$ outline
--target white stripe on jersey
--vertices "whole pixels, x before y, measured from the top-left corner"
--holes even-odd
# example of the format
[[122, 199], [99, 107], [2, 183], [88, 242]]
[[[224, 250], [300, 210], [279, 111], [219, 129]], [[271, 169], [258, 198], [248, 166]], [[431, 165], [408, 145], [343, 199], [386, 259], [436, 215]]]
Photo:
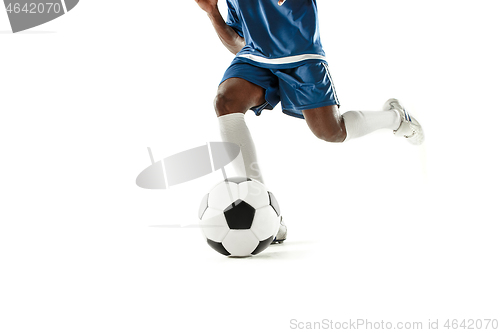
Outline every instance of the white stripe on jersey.
[[285, 64], [294, 63], [306, 60], [322, 60], [326, 61], [326, 57], [321, 55], [315, 54], [306, 54], [286, 57], [270, 59], [263, 57], [255, 55], [249, 54], [240, 54], [236, 57], [243, 57], [253, 61], [261, 63], [278, 65]]

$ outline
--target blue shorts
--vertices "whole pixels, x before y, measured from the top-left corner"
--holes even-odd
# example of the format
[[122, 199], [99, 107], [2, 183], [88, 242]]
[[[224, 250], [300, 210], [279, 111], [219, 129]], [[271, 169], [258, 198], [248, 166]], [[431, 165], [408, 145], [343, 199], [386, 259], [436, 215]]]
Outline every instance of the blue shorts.
[[241, 78], [257, 85], [265, 89], [265, 97], [266, 101], [264, 104], [251, 108], [257, 116], [260, 115], [263, 109], [272, 109], [281, 101], [283, 113], [295, 117], [304, 119], [302, 111], [309, 109], [332, 105], [340, 105], [336, 93], [327, 64], [321, 61], [306, 62], [294, 68], [286, 69], [271, 69], [259, 67], [248, 63], [238, 58], [235, 58], [223, 76], [221, 83], [230, 78]]

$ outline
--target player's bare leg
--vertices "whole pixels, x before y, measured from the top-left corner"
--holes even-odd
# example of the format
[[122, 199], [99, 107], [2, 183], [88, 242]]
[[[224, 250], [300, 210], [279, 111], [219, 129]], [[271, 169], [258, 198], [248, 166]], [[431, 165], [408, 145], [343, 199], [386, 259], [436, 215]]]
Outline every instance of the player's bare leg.
[[240, 78], [230, 78], [220, 84], [214, 103], [215, 109], [218, 117], [233, 113], [244, 113], [251, 108], [265, 103], [265, 90], [261, 87], [245, 80]]
[[323, 107], [305, 110], [303, 112], [307, 124], [316, 137], [328, 142], [341, 142], [345, 141], [347, 134], [346, 127], [343, 118], [340, 114], [337, 104]]

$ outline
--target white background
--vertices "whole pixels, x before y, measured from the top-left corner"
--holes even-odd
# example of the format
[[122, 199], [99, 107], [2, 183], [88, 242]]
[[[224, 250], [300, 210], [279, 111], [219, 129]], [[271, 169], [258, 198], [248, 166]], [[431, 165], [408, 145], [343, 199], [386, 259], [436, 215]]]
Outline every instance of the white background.
[[375, 322], [422, 321], [425, 328], [429, 320], [500, 318], [498, 176], [499, 76], [499, 66], [497, 1], [374, 1], [318, 0], [322, 38], [343, 111], [354, 110], [379, 110], [387, 98], [398, 97], [424, 126], [428, 138], [424, 147], [413, 147], [386, 130], [341, 146], [318, 141], [303, 121], [283, 115], [279, 106], [257, 118], [248, 112], [246, 119], [254, 137], [268, 187], [278, 199], [289, 228], [289, 239], [282, 246], [272, 246], [259, 256], [243, 259], [227, 259], [206, 246], [198, 228], [169, 228], [164, 226], [196, 224], [199, 200], [223, 176], [218, 173], [163, 191], [142, 190], [135, 185], [135, 177], [151, 163], [146, 147], [151, 147], [156, 160], [219, 139], [212, 103], [218, 83], [233, 57], [220, 43], [207, 18], [194, 1], [83, 1], [65, 16], [24, 33], [12, 34], [6, 13], [0, 10], [0, 332], [283, 332], [290, 331], [290, 319], [301, 321], [365, 319]]

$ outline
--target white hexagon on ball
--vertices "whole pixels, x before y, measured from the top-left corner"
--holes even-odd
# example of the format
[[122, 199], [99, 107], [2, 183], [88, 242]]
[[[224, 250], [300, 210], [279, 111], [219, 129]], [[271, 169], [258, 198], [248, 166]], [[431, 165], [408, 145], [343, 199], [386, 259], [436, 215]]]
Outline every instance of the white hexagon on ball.
[[266, 206], [256, 210], [254, 220], [251, 229], [258, 239], [260, 241], [267, 239], [271, 236], [275, 237], [278, 231], [279, 227], [279, 217], [271, 206]]
[[267, 190], [264, 184], [252, 179], [252, 181], [243, 182], [238, 185], [239, 195], [239, 199], [243, 200], [254, 207], [256, 209], [269, 205], [269, 199], [267, 195]]
[[210, 192], [208, 199], [208, 206], [223, 211], [230, 205], [238, 198], [238, 185], [234, 183], [224, 181], [215, 186]]
[[259, 244], [259, 241], [256, 237], [253, 232], [248, 229], [246, 230], [230, 230], [222, 242], [224, 247], [231, 255], [237, 257], [244, 257], [248, 256], [256, 249]]
[[222, 211], [209, 207], [208, 207], [204, 213], [201, 221], [200, 222], [200, 226], [205, 237], [213, 241], [218, 242], [222, 242], [224, 238], [227, 234], [229, 232], [229, 228], [224, 215]]

